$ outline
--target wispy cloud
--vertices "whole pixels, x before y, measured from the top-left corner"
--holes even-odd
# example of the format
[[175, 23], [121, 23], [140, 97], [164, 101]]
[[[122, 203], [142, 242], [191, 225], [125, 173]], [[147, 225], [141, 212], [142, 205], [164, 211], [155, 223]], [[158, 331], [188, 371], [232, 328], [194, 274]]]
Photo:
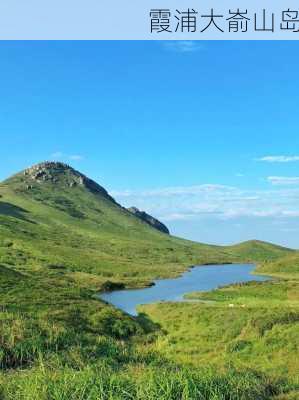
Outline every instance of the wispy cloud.
[[85, 158], [81, 155], [70, 155], [68, 158], [71, 160], [78, 161], [82, 160]]
[[225, 192], [234, 190], [234, 188], [229, 186], [222, 185], [216, 184], [202, 184], [202, 185], [170, 187], [162, 188], [152, 189], [141, 191], [128, 190], [120, 191], [113, 191], [113, 195], [116, 196], [129, 197], [137, 195], [143, 197], [151, 197], [155, 196], [164, 197], [170, 197], [180, 195], [178, 196], [187, 195], [196, 195], [206, 193], [216, 192], [218, 191]]
[[63, 153], [61, 152], [56, 152], [51, 154], [51, 158], [58, 159], [58, 158], [62, 158], [63, 157]]
[[293, 177], [275, 176], [269, 176], [267, 179], [271, 184], [276, 185], [299, 185], [299, 177]]
[[80, 161], [84, 159], [85, 158], [81, 155], [77, 154], [71, 154], [71, 155], [63, 153], [63, 152], [58, 151], [53, 153], [52, 153], [50, 157], [55, 160], [59, 159], [59, 160], [63, 159], [73, 161]]
[[246, 190], [224, 185], [205, 184], [196, 186], [159, 188], [148, 190], [135, 190], [115, 191], [111, 193], [120, 203], [126, 206], [130, 206], [134, 205], [152, 214], [165, 221], [178, 221], [180, 220], [193, 221], [205, 218], [222, 219], [222, 220], [246, 217], [263, 218], [293, 218], [299, 216], [299, 188], [277, 188], [261, 190]]
[[201, 42], [195, 41], [179, 40], [181, 41], [163, 41], [162, 43], [165, 49], [173, 51], [183, 53], [187, 53], [196, 52], [201, 50], [204, 48]]
[[299, 161], [299, 157], [298, 155], [290, 156], [283, 155], [279, 155], [277, 156], [266, 156], [256, 159], [258, 161], [273, 163], [284, 163], [293, 162], [297, 162]]

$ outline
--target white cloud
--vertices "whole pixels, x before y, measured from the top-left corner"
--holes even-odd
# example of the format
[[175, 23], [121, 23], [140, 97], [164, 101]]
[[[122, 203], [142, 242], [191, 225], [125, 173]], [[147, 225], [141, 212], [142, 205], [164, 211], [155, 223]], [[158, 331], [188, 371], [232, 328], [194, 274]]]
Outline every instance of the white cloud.
[[281, 156], [265, 156], [257, 159], [257, 161], [260, 161], [274, 163], [282, 163], [295, 162], [299, 161], [299, 155], [291, 156], [279, 155]]
[[61, 152], [56, 152], [52, 154], [51, 153], [51, 158], [56, 159], [62, 158], [63, 157], [63, 153]]
[[138, 191], [127, 190], [118, 192], [117, 190], [112, 192], [114, 196], [118, 196], [127, 197], [134, 196], [137, 192], [139, 196], [146, 197], [151, 197], [155, 196], [168, 197], [179, 195], [195, 195], [203, 193], [217, 192], [218, 191], [225, 192], [225, 191], [229, 192], [235, 189], [235, 188], [229, 186], [214, 184], [201, 184], [203, 185], [191, 186], [186, 186], [170, 187]]
[[73, 161], [80, 161], [84, 159], [85, 158], [81, 155], [76, 154], [70, 155], [66, 154], [62, 152], [58, 151], [51, 154], [51, 159], [57, 160], [58, 159], [63, 159]]
[[292, 177], [274, 176], [270, 176], [266, 179], [273, 185], [299, 185], [299, 177]]
[[165, 48], [169, 50], [178, 52], [183, 53], [187, 53], [196, 52], [201, 50], [204, 48], [202, 44], [196, 41], [179, 40], [177, 41], [164, 41], [162, 42], [164, 47]]
[[299, 188], [289, 188], [279, 187], [268, 190], [245, 190], [229, 186], [210, 184], [182, 187], [170, 187], [145, 190], [138, 190], [112, 191], [111, 194], [122, 204], [126, 206], [135, 206], [165, 221], [172, 221], [185, 220], [189, 221], [200, 220], [206, 218], [222, 220], [253, 217], [254, 218], [293, 218], [299, 216]]
[[71, 155], [67, 157], [71, 160], [78, 161], [79, 161], [84, 159], [85, 158], [81, 155]]
[[281, 231], [284, 232], [288, 233], [297, 232], [299, 231], [299, 226], [298, 228], [294, 228], [290, 227], [291, 228], [282, 228]]

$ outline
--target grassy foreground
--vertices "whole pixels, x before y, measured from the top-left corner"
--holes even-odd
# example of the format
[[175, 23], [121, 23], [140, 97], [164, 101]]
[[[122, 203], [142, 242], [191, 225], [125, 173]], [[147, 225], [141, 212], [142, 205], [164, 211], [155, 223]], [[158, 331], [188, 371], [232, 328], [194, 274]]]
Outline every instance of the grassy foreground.
[[[269, 399], [280, 393], [294, 391], [296, 387], [298, 321], [295, 306], [298, 300], [295, 283], [292, 283], [293, 297], [291, 301], [294, 309], [277, 307], [274, 315], [270, 310], [265, 320], [265, 308], [248, 308], [241, 313], [239, 306], [229, 310], [225, 305], [217, 307], [194, 304], [163, 304], [146, 308], [151, 319], [143, 315], [138, 318], [132, 318], [92, 298], [92, 292], [74, 287], [69, 281], [26, 277], [2, 267], [0, 272], [1, 280], [0, 344], [0, 398], [5, 399], [59, 400], [76, 399], [98, 400], [103, 399], [179, 399]], [[275, 292], [278, 301], [288, 302], [290, 294], [287, 286]], [[249, 302], [252, 294], [256, 303], [256, 294], [245, 284], [240, 290], [247, 289], [243, 295]], [[261, 301], [268, 302], [265, 287], [257, 288], [251, 283], [253, 289], [265, 298]], [[238, 303], [234, 287], [225, 301]], [[242, 340], [238, 335], [245, 325], [249, 327]], [[205, 295], [216, 300], [216, 291]]]
[[[240, 371], [246, 369], [265, 374], [271, 382], [279, 382], [280, 389], [289, 393], [279, 397], [285, 399], [299, 399], [299, 275], [298, 266], [299, 256], [292, 255], [271, 263], [267, 262], [259, 266], [256, 271], [282, 277], [282, 279], [265, 282], [253, 282], [232, 285], [208, 292], [191, 293], [186, 296], [191, 302], [181, 303], [163, 303], [139, 307], [140, 311], [147, 314], [154, 322], [159, 324], [165, 333], [152, 346], [152, 350], [157, 350], [168, 359], [199, 368], [205, 365], [212, 366], [214, 372], [222, 373], [229, 370], [235, 370]], [[209, 301], [200, 303], [200, 300]]]
[[[181, 400], [194, 399], [229, 400], [270, 399], [279, 396], [295, 396], [297, 388], [298, 348], [298, 272], [294, 267], [297, 254], [285, 248], [255, 241], [224, 247], [199, 244], [162, 234], [141, 221], [114, 202], [105, 190], [67, 166], [56, 164], [48, 168], [41, 179], [33, 178], [29, 170], [18, 174], [3, 183], [0, 188], [0, 399], [5, 400], [124, 400]], [[176, 276], [191, 264], [235, 262], [261, 262], [260, 271], [284, 275], [288, 280], [272, 283], [237, 286], [194, 296], [215, 300], [214, 304], [208, 306], [197, 303], [152, 305], [141, 309], [146, 314], [133, 318], [94, 298], [94, 293], [109, 281], [123, 283], [128, 287], [144, 286], [154, 278]]]

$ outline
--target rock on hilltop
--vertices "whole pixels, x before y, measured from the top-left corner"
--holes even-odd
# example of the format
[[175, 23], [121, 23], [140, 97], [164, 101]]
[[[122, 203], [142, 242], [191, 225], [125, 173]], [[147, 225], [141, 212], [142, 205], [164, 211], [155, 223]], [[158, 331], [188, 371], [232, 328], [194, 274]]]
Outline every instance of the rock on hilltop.
[[137, 208], [135, 207], [131, 207], [127, 209], [130, 212], [140, 219], [156, 229], [164, 233], [169, 234], [171, 234], [170, 233], [167, 227], [161, 222], [152, 216], [143, 211], [141, 211]]
[[56, 186], [60, 186], [72, 188], [77, 187], [83, 187], [95, 194], [100, 194], [114, 201], [114, 200], [103, 187], [98, 184], [86, 176], [65, 163], [47, 161], [35, 165], [26, 169], [22, 172], [14, 176], [5, 182], [12, 182], [21, 185], [28, 190], [32, 189], [36, 186], [44, 183], [53, 184]]
[[[113, 199], [105, 189], [94, 181], [75, 169], [69, 165], [61, 162], [47, 161], [32, 166], [4, 181], [3, 184], [9, 186], [16, 193], [22, 193], [34, 199], [68, 213], [73, 216], [82, 217], [90, 214], [90, 203], [84, 202], [83, 199], [88, 199], [81, 193], [85, 191], [91, 193], [97, 197], [97, 199], [102, 198], [111, 202], [112, 207], [116, 206], [116, 211], [121, 212], [127, 210], [119, 204]], [[168, 228], [162, 223], [150, 215], [137, 209], [136, 207], [131, 207], [128, 211], [137, 218], [141, 220], [157, 230], [164, 233], [169, 234]], [[94, 208], [100, 208], [97, 202]], [[89, 198], [88, 202], [93, 200]], [[127, 216], [127, 212], [123, 214]]]

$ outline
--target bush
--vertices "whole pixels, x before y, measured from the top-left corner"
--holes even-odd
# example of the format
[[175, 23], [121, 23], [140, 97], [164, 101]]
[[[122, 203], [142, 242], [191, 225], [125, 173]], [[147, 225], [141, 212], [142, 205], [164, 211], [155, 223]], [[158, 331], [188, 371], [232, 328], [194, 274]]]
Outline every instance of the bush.
[[114, 282], [107, 280], [109, 281], [104, 282], [101, 287], [101, 291], [106, 292], [117, 290], [120, 290], [125, 289], [125, 284], [120, 282]]

